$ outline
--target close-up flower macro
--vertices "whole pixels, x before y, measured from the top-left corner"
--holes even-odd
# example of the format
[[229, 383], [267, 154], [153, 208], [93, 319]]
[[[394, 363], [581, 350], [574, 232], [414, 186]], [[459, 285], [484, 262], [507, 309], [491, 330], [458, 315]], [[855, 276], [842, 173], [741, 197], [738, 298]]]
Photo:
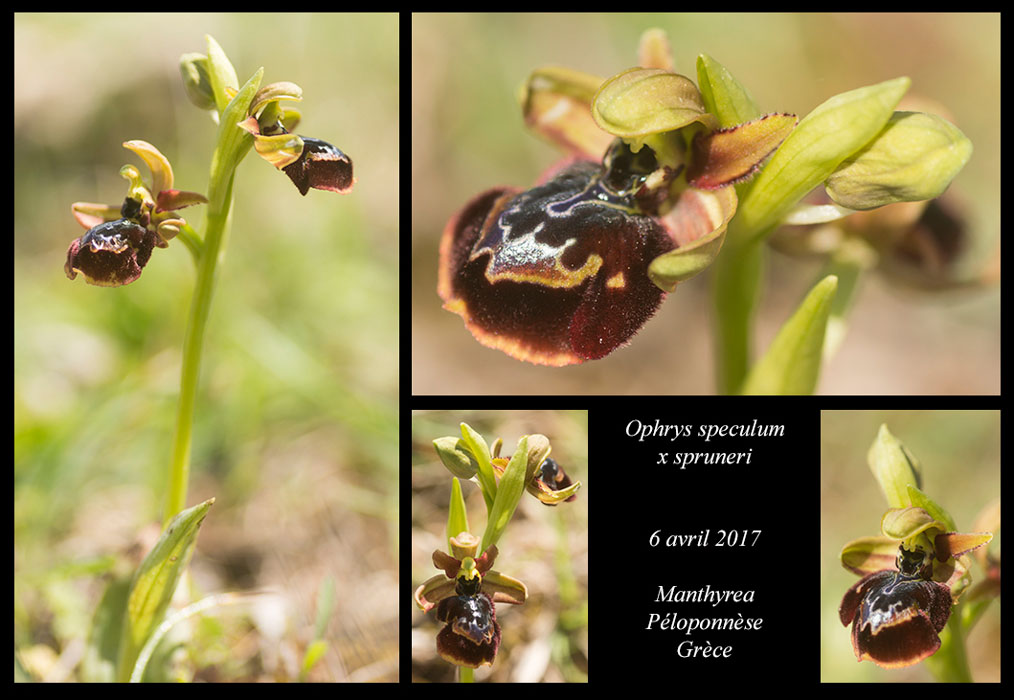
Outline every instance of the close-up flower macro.
[[[518, 15], [418, 15], [413, 18], [413, 391], [417, 393], [951, 393], [993, 393], [999, 389], [998, 192], [995, 182], [998, 103], [985, 95], [996, 79], [997, 16], [849, 15]], [[935, 348], [917, 364], [904, 349], [916, 344]], [[964, 40], [994, 53], [973, 58], [959, 47]], [[949, 35], [954, 50], [940, 51], [937, 35]], [[864, 61], [840, 61], [860, 47]], [[781, 235], [790, 225], [808, 235]]]
[[1000, 508], [999, 493], [999, 412], [984, 411], [922, 411], [872, 412], [826, 411], [822, 413], [821, 679], [825, 682], [864, 681], [906, 682], [935, 680], [944, 682], [999, 681]]

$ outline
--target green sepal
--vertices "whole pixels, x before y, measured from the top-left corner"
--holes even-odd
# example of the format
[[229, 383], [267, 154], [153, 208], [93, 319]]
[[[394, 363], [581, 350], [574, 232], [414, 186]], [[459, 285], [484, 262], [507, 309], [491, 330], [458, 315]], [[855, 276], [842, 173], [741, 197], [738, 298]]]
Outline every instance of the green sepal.
[[747, 90], [723, 65], [706, 54], [699, 54], [697, 61], [697, 73], [699, 90], [707, 111], [715, 115], [721, 127], [728, 127], [754, 120], [761, 115], [761, 110]]
[[497, 492], [497, 485], [491, 461], [491, 455], [487, 444], [480, 434], [465, 423], [461, 423], [462, 438], [478, 464], [476, 474], [488, 511], [492, 508]]
[[239, 83], [235, 69], [221, 47], [212, 36], [206, 35], [208, 50], [207, 59], [208, 77], [214, 97], [216, 108], [220, 113], [224, 111], [231, 101], [233, 93], [239, 89]]
[[[463, 439], [450, 436], [434, 439], [433, 444], [439, 458], [446, 468], [456, 477], [462, 479], [469, 479], [476, 475], [477, 467], [477, 462], [472, 456]], [[461, 531], [457, 530], [455, 534]]]
[[909, 486], [914, 484], [917, 488], [921, 485], [920, 476], [921, 468], [917, 460], [898, 439], [891, 434], [886, 425], [881, 425], [878, 435], [868, 451], [867, 458], [868, 464], [890, 507], [895, 509], [906, 508], [914, 505]]
[[803, 196], [828, 178], [843, 161], [871, 141], [883, 128], [893, 114], [895, 107], [910, 85], [910, 79], [903, 77], [833, 96], [817, 107], [799, 123], [774, 154], [766, 166], [744, 191], [740, 202], [739, 221], [744, 230], [760, 235], [777, 224]]
[[741, 390], [741, 394], [800, 394], [807, 395], [813, 393], [819, 376], [822, 357], [822, 351], [828, 319], [837, 288], [837, 277], [829, 276], [820, 281], [808, 294], [794, 314], [784, 324], [764, 355], [751, 370]]
[[884, 536], [899, 540], [907, 541], [930, 529], [945, 530], [945, 525], [937, 520], [922, 508], [914, 507], [888, 509], [881, 522], [881, 530]]
[[973, 150], [971, 141], [956, 127], [936, 115], [912, 112], [895, 112], [887, 124], [870, 144], [848, 158], [834, 171], [825, 183], [828, 196], [839, 205], [857, 210], [867, 210], [898, 202], [930, 200], [941, 195], [970, 158]]
[[592, 118], [591, 102], [602, 81], [600, 77], [561, 67], [549, 66], [534, 70], [519, 90], [518, 96], [526, 126], [551, 143], [573, 154], [599, 160], [613, 139], [611, 135], [601, 130]]
[[677, 130], [699, 121], [710, 129], [717, 128], [717, 119], [706, 110], [700, 94], [693, 82], [685, 76], [659, 69], [633, 68], [614, 76], [601, 85], [592, 102], [592, 115], [599, 127], [613, 135], [632, 141], [654, 134]]
[[877, 571], [895, 568], [898, 551], [898, 541], [887, 537], [879, 536], [870, 536], [851, 541], [844, 546], [840, 554], [840, 559], [843, 567], [858, 575], [863, 576]]
[[161, 622], [193, 553], [199, 529], [215, 499], [213, 498], [191, 508], [182, 511], [174, 517], [134, 574], [128, 599], [120, 650], [118, 668], [118, 677], [123, 683], [130, 678], [136, 659], [149, 637]]

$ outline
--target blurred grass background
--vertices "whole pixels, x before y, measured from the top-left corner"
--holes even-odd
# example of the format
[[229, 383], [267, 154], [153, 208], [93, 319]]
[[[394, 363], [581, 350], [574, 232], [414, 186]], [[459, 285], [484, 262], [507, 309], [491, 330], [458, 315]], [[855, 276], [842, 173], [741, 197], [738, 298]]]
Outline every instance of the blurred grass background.
[[[473, 196], [496, 185], [529, 186], [561, 153], [525, 130], [515, 92], [535, 67], [560, 65], [607, 77], [635, 65], [640, 34], [650, 26], [667, 30], [675, 54], [676, 70], [696, 79], [696, 56], [705, 52], [726, 66], [752, 93], [762, 109], [805, 114], [834, 94], [907, 74], [913, 80], [909, 93], [942, 102], [975, 146], [974, 156], [950, 188], [971, 208], [971, 231], [981, 239], [980, 256], [996, 252], [999, 238], [1000, 23], [998, 14], [422, 14], [413, 16], [412, 99], [412, 319], [413, 393], [563, 394], [714, 393], [708, 273], [681, 285], [629, 346], [600, 361], [564, 368], [547, 368], [521, 363], [475, 342], [458, 317], [443, 310], [435, 289], [439, 238], [448, 219]], [[999, 291], [926, 297], [904, 293], [873, 274], [858, 295], [844, 346], [825, 368], [819, 391], [830, 394], [994, 394], [999, 392]], [[758, 312], [755, 351], [763, 350], [815, 280], [820, 265], [772, 255]], [[921, 349], [914, 362], [911, 348]]]
[[[69, 212], [72, 201], [121, 203], [127, 189], [117, 170], [126, 162], [147, 170], [121, 142], [140, 138], [155, 144], [172, 162], [178, 188], [205, 192], [217, 126], [184, 97], [177, 64], [181, 53], [206, 51], [205, 33], [213, 35], [232, 60], [242, 84], [260, 66], [266, 67], [263, 84], [288, 79], [304, 90], [300, 133], [333, 142], [353, 158], [358, 184], [348, 197], [315, 190], [302, 198], [289, 179], [251, 152], [237, 172], [231, 230], [209, 323], [194, 433], [190, 502], [218, 498], [203, 527], [193, 568], [208, 591], [271, 586], [283, 591], [288, 608], [276, 669], [243, 670], [239, 678], [287, 677], [311, 637], [319, 585], [331, 575], [339, 603], [326, 635], [330, 651], [309, 677], [313, 680], [396, 680], [397, 656], [398, 143], [398, 15], [350, 14], [15, 14], [15, 467], [15, 648], [65, 655], [84, 634], [97, 597], [97, 581], [65, 572], [67, 564], [92, 561], [129, 542], [142, 524], [160, 517], [178, 389], [180, 356], [194, 276], [190, 254], [178, 243], [155, 253], [139, 282], [110, 290], [67, 280], [63, 270], [67, 245], [83, 232]], [[202, 232], [204, 212], [197, 206], [184, 214]]]
[[[974, 523], [981, 510], [1000, 495], [1000, 411], [823, 411], [821, 415], [820, 558], [821, 681], [826, 682], [926, 682], [934, 679], [920, 664], [903, 669], [885, 670], [870, 662], [857, 663], [851, 646], [849, 629], [841, 625], [837, 610], [845, 593], [859, 578], [840, 565], [839, 554], [845, 544], [857, 538], [879, 534], [881, 519], [888, 506], [868, 466], [866, 455], [883, 423], [922, 463], [922, 490], [940, 503], [954, 519], [960, 532], [974, 531]], [[966, 639], [968, 656], [974, 680], [981, 682], [1000, 682], [1000, 600], [994, 601]], [[984, 577], [980, 565], [972, 563], [973, 585]], [[1001, 542], [996, 532], [989, 548], [999, 556]]]
[[[587, 680], [588, 643], [587, 604], [588, 572], [588, 468], [586, 411], [414, 411], [412, 423], [412, 590], [439, 572], [432, 564], [433, 550], [448, 551], [446, 525], [452, 478], [435, 453], [432, 440], [445, 436], [460, 436], [460, 425], [463, 421], [479, 432], [491, 447], [498, 436], [504, 440], [500, 456], [510, 457], [522, 435], [540, 433], [550, 438], [553, 458], [582, 486], [575, 501], [551, 508], [525, 493], [498, 547], [495, 570], [524, 581], [530, 594], [524, 605], [497, 604], [497, 618], [504, 636], [494, 665], [477, 670], [475, 679], [499, 682], [583, 682]], [[436, 636], [442, 626], [433, 613], [423, 614], [413, 602], [402, 609], [412, 611], [412, 679], [416, 682], [442, 682], [456, 680], [455, 667], [437, 655]], [[470, 481], [462, 481], [471, 533], [481, 538], [486, 526], [486, 508], [479, 488]]]

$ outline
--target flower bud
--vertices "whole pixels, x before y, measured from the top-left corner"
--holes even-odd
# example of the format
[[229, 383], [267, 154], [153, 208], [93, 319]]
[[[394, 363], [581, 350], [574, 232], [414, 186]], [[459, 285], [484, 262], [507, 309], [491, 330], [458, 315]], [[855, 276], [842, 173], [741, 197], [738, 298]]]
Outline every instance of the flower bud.
[[182, 55], [180, 61], [180, 70], [186, 94], [189, 100], [200, 109], [210, 110], [215, 108], [215, 99], [208, 72], [208, 57], [199, 53], [188, 53]]
[[868, 210], [896, 202], [929, 200], [941, 195], [969, 159], [973, 151], [971, 141], [956, 127], [936, 115], [913, 112], [896, 111], [886, 125], [871, 143], [843, 162], [825, 182], [828, 195], [839, 205], [858, 210]]

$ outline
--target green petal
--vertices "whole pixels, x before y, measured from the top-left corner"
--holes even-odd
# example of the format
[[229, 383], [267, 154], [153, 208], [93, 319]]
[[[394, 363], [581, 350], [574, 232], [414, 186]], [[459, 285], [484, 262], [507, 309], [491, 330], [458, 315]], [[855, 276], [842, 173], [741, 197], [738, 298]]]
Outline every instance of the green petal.
[[741, 199], [739, 218], [745, 230], [759, 234], [771, 228], [807, 193], [828, 178], [843, 161], [871, 141], [882, 129], [893, 113], [895, 107], [909, 86], [910, 79], [903, 77], [837, 95], [824, 102], [803, 119], [775, 153], [767, 165], [750, 185]]
[[911, 112], [895, 112], [884, 128], [870, 144], [844, 161], [826, 181], [826, 193], [839, 205], [858, 210], [868, 210], [896, 202], [928, 200], [941, 195], [970, 158], [973, 148], [970, 140], [952, 124], [935, 115]]
[[790, 319], [785, 323], [763, 357], [755, 365], [748, 376], [742, 389], [742, 394], [812, 394], [819, 376], [822, 357], [822, 351], [828, 319], [837, 287], [837, 277], [827, 276], [813, 288]]

